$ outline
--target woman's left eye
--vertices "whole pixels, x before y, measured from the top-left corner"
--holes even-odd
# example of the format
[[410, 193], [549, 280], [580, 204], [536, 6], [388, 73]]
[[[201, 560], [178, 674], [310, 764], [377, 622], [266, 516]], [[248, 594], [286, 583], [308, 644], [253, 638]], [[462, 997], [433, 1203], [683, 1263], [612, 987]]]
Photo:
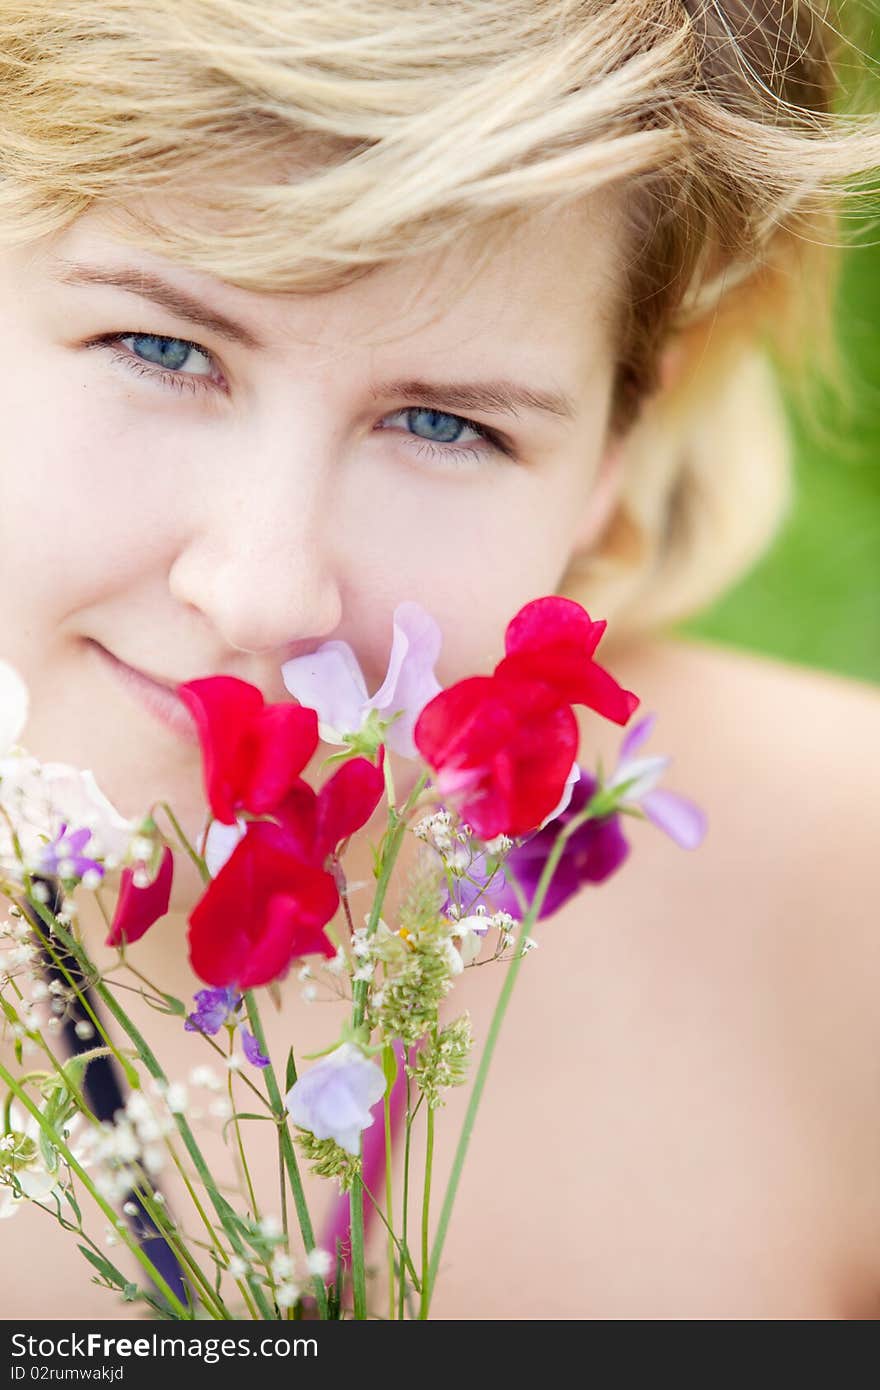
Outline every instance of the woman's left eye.
[[[487, 454], [498, 453], [510, 454], [510, 450], [493, 431], [473, 421], [451, 413], [424, 407], [407, 407], [385, 417], [379, 428], [388, 428], [390, 423], [401, 423], [425, 446], [417, 451], [431, 458], [446, 458], [452, 460], [470, 459], [478, 463], [486, 462]], [[478, 443], [483, 447], [474, 447]]]

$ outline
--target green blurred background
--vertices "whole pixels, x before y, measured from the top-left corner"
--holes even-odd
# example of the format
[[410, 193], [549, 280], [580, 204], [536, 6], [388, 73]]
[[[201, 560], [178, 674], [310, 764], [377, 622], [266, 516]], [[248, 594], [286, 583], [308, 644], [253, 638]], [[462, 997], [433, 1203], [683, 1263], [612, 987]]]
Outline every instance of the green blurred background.
[[[820, 414], [830, 439], [821, 441], [808, 429], [790, 399], [786, 402], [795, 443], [796, 496], [794, 506], [774, 545], [755, 569], [710, 609], [679, 627], [680, 631], [880, 684], [880, 246], [862, 245], [846, 253], [837, 309], [839, 341], [853, 384], [853, 405], [827, 401]], [[875, 229], [867, 240], [876, 241], [880, 235]]]

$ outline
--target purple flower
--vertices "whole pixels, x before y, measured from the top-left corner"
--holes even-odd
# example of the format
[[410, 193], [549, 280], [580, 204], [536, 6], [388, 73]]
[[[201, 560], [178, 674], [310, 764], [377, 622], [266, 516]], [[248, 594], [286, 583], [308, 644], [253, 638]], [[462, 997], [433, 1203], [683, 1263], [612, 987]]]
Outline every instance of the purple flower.
[[706, 815], [696, 804], [674, 792], [657, 788], [657, 784], [671, 761], [668, 756], [643, 757], [637, 758], [633, 756], [651, 734], [657, 715], [651, 714], [641, 719], [627, 734], [622, 743], [617, 767], [606, 785], [608, 791], [631, 783], [620, 799], [620, 805], [638, 807], [648, 819], [684, 849], [697, 849], [705, 835], [707, 827]]
[[[629, 854], [629, 846], [621, 831], [618, 814], [584, 822], [568, 840], [550, 883], [539, 914], [539, 920], [553, 915], [587, 883], [601, 883], [619, 868]], [[505, 858], [524, 896], [526, 909], [531, 905], [546, 861], [560, 832], [588, 803], [597, 789], [597, 782], [583, 769], [579, 769], [579, 779], [572, 786], [570, 798], [564, 811], [537, 831], [514, 845]], [[524, 915], [512, 884], [501, 867], [488, 879], [487, 855], [475, 857], [466, 877], [459, 881], [458, 905], [464, 915], [479, 899], [497, 911], [505, 911], [518, 918]]]
[[202, 989], [194, 995], [196, 1009], [185, 1018], [184, 1027], [186, 1031], [197, 1031], [212, 1037], [225, 1025], [231, 1022], [238, 1030], [245, 1056], [253, 1066], [262, 1067], [269, 1065], [269, 1058], [263, 1055], [256, 1039], [244, 1025], [240, 1012], [243, 1000], [241, 994], [232, 987]]
[[100, 862], [81, 853], [92, 836], [91, 828], [82, 828], [69, 832], [67, 823], [63, 822], [53, 841], [45, 845], [40, 855], [37, 869], [39, 873], [56, 875], [64, 879], [81, 879], [90, 871], [104, 877], [104, 867]]
[[332, 1139], [349, 1153], [358, 1157], [361, 1132], [373, 1124], [371, 1109], [383, 1098], [386, 1088], [385, 1078], [380, 1068], [366, 1057], [359, 1047], [350, 1043], [344, 1043], [322, 1059], [294, 1084], [285, 1098], [286, 1106], [295, 1124], [312, 1133], [317, 1139]]
[[320, 736], [325, 742], [342, 744], [344, 735], [358, 732], [372, 709], [384, 720], [402, 712], [387, 731], [386, 744], [404, 757], [413, 758], [418, 755], [411, 735], [422, 708], [442, 689], [433, 673], [443, 639], [436, 621], [418, 604], [409, 600], [398, 605], [394, 610], [392, 646], [386, 676], [378, 691], [369, 698], [364, 677], [352, 648], [343, 641], [326, 642], [313, 653], [289, 660], [281, 666], [285, 687], [301, 704], [318, 711]]

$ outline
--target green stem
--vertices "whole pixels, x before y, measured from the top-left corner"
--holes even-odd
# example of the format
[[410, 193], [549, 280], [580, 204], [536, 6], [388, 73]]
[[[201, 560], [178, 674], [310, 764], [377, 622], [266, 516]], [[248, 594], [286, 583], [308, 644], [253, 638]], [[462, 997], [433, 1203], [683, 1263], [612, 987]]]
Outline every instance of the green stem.
[[184, 1320], [192, 1320], [192, 1314], [179, 1299], [138, 1243], [133, 1238], [123, 1222], [120, 1226], [119, 1215], [100, 1194], [85, 1170], [66, 1145], [60, 1142], [53, 1128], [47, 1124], [41, 1112], [27, 1093], [0, 1061], [0, 1078], [20, 1103], [36, 1121], [40, 1128], [64, 1157], [64, 1161], [79, 1180], [120, 1238], [144, 1269], [148, 1276], [161, 1292], [172, 1309]]
[[[389, 826], [374, 898], [367, 924], [366, 935], [370, 938], [377, 929], [392, 874], [407, 825], [408, 816], [425, 787], [429, 775], [426, 770], [417, 780], [402, 810], [398, 812], [392, 804], [389, 808]], [[359, 1172], [354, 1178], [350, 1189], [351, 1235], [351, 1265], [355, 1319], [366, 1319], [362, 1178]], [[370, 981], [360, 980], [355, 982], [353, 992], [352, 1026], [355, 1031], [361, 1028], [364, 1022]]]
[[[287, 1121], [287, 1114], [276, 1078], [274, 1068], [270, 1062], [263, 1070], [270, 1101], [279, 1126], [280, 1145], [292, 1192], [301, 1234], [307, 1254], [315, 1248], [316, 1243], [294, 1148]], [[268, 1056], [265, 1037], [255, 997], [252, 990], [244, 995], [250, 1026], [262, 1054]], [[328, 1312], [326, 1288], [320, 1276], [314, 1275], [313, 1286], [321, 1320], [327, 1320]]]
[[[392, 1219], [393, 1192], [392, 1187], [392, 1140], [391, 1117], [391, 1087], [387, 1085], [384, 1100], [385, 1180], [385, 1201], [389, 1224]], [[389, 1291], [389, 1320], [394, 1320], [396, 1303], [395, 1274], [395, 1252], [393, 1232], [388, 1224], [388, 1269]]]
[[431, 1284], [431, 1276], [429, 1262], [429, 1217], [434, 1141], [434, 1123], [435, 1115], [434, 1108], [429, 1104], [427, 1110], [427, 1145], [425, 1161], [425, 1173], [422, 1215], [422, 1284], [419, 1316], [421, 1321], [427, 1319], [430, 1302]]
[[[412, 1114], [411, 1103], [411, 1084], [408, 1072], [406, 1078], [406, 1105], [402, 1213], [401, 1246], [404, 1257], [408, 1258], [409, 1253], [407, 1243], [410, 1163], [411, 1151]], [[405, 1308], [405, 1277], [402, 1276], [399, 1291], [398, 1318], [403, 1321]]]
[[355, 1320], [366, 1320], [366, 1286], [364, 1252], [364, 1234], [363, 1189], [362, 1182], [359, 1176], [352, 1184], [349, 1195], [350, 1205], [351, 1261], [353, 1295], [353, 1308]]
[[165, 801], [161, 801], [155, 804], [160, 806], [166, 813], [183, 848], [194, 864], [203, 882], [207, 884], [211, 881], [210, 873], [204, 860], [192, 846], [171, 809], [170, 805]]
[[[198, 1175], [208, 1195], [233, 1249], [244, 1260], [246, 1251], [237, 1228], [235, 1214], [227, 1202], [221, 1196], [190, 1127], [183, 1115], [175, 1113], [173, 1118]], [[138, 1056], [153, 1079], [167, 1087], [167, 1078], [161, 1066], [140, 1032], [99, 976], [90, 983], [95, 993], [132, 1042]], [[57, 937], [64, 949], [72, 955], [86, 975], [96, 973], [93, 964], [84, 951], [42, 903], [31, 903], [47, 929], [43, 941], [57, 960], [52, 937]], [[123, 1068], [133, 1088], [138, 1089], [140, 1084], [137, 1074], [109, 1037], [103, 1025], [62, 960], [59, 965], [75, 990], [98, 1032], [104, 1039]], [[271, 1321], [272, 1309], [255, 1274], [248, 1274], [248, 1282], [262, 1318]]]
[[467, 1108], [446, 1189], [428, 1271], [423, 1277], [428, 1286], [428, 1304], [435, 1284], [453, 1207], [477, 1114], [501, 1028], [524, 956], [523, 946], [530, 931], [538, 917], [554, 873], [569, 838], [587, 821], [594, 818], [593, 801], [567, 824], [557, 837], [545, 863], [533, 900], [522, 922], [513, 954], [494, 1011]]

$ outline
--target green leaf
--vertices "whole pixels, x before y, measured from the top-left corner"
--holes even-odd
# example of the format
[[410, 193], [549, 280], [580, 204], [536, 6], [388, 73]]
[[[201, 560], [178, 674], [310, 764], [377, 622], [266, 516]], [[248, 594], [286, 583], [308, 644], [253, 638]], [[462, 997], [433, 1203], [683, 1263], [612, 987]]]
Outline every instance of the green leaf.
[[397, 1056], [391, 1044], [386, 1043], [383, 1049], [382, 1062], [382, 1067], [386, 1082], [386, 1094], [390, 1095], [398, 1074], [398, 1061]]
[[72, 1209], [80, 1225], [82, 1224], [82, 1214], [78, 1203], [73, 1193], [69, 1187], [64, 1187], [63, 1192], [65, 1197]]
[[285, 1084], [286, 1092], [290, 1090], [297, 1080], [297, 1073], [292, 1046], [289, 1050], [286, 1066]]
[[118, 1289], [124, 1290], [129, 1282], [122, 1274], [109, 1260], [86, 1247], [80, 1244], [78, 1248], [87, 1260], [106, 1279]]
[[187, 1009], [184, 1002], [172, 995], [157, 991], [167, 1007], [163, 1008], [157, 1003], [146, 996], [144, 996], [154, 1009], [158, 1013], [181, 1017], [186, 1015]]

